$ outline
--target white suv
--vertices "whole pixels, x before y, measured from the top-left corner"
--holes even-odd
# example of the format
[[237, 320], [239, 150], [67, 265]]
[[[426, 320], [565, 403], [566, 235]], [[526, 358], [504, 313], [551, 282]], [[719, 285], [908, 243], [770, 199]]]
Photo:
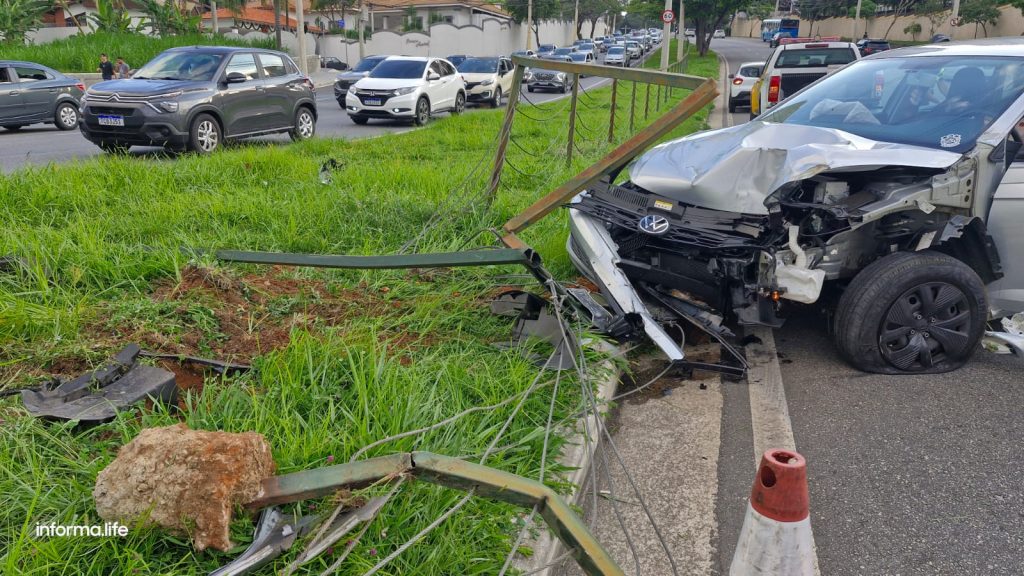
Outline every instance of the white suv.
[[409, 119], [419, 126], [428, 122], [432, 114], [448, 111], [455, 115], [464, 111], [466, 100], [466, 90], [464, 81], [450, 62], [439, 58], [415, 57], [390, 57], [378, 65], [367, 77], [360, 80], [349, 88], [345, 101], [345, 109], [355, 124], [366, 124], [370, 118]]

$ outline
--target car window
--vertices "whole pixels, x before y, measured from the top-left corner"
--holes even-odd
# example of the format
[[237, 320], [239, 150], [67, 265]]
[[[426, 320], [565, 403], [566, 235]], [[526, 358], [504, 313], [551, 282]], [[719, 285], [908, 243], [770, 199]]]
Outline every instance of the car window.
[[284, 58], [285, 63], [288, 74], [299, 74], [299, 70], [293, 61], [289, 58]]
[[8, 69], [4, 67], [0, 67], [0, 83], [9, 83], [13, 81], [9, 75]]
[[778, 58], [775, 64], [776, 68], [820, 67], [830, 65], [844, 65], [856, 60], [856, 56], [852, 48], [802, 48], [791, 50], [784, 50]]
[[258, 71], [253, 53], [241, 53], [233, 56], [226, 67], [225, 74], [238, 73], [245, 75], [247, 81], [258, 79]]
[[18, 66], [13, 68], [14, 69], [21, 82], [47, 80], [47, 75], [44, 70], [32, 67]]
[[260, 63], [266, 76], [269, 77], [277, 77], [286, 76], [288, 73], [285, 64], [284, 59], [279, 55], [267, 53], [260, 53], [259, 56]]
[[1017, 99], [1024, 93], [1024, 59], [974, 56], [918, 56], [912, 57], [862, 60], [823, 79], [785, 102], [760, 118], [765, 121], [840, 129], [873, 140], [914, 145], [962, 153], [974, 147], [977, 137]]
[[442, 72], [442, 76], [448, 76], [456, 74], [456, 68], [452, 64], [448, 62], [441, 61], [439, 62]]
[[750, 66], [748, 67], [742, 67], [739, 72], [739, 75], [744, 77], [751, 78], [760, 76], [761, 72], [760, 67]]

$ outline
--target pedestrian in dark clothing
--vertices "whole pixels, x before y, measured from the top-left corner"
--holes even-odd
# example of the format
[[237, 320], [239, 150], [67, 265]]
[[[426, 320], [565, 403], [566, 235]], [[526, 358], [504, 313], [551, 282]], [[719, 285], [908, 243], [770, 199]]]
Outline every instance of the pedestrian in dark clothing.
[[106, 54], [102, 53], [100, 56], [100, 63], [97, 72], [100, 72], [104, 81], [110, 80], [114, 78], [114, 67], [112, 62], [110, 62]]

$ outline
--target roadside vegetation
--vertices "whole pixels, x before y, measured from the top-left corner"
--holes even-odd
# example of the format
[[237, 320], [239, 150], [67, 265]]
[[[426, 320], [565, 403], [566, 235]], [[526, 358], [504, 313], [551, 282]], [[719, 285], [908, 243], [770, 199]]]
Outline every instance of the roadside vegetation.
[[107, 53], [111, 59], [122, 57], [134, 68], [138, 68], [166, 49], [181, 46], [206, 45], [252, 46], [273, 49], [273, 39], [249, 42], [217, 35], [195, 33], [161, 37], [126, 32], [98, 32], [77, 35], [64, 39], [41, 45], [0, 44], [0, 59], [7, 59], [31, 61], [68, 73], [96, 72], [100, 53]]
[[[576, 155], [570, 168], [565, 161], [567, 99], [536, 108], [526, 104], [516, 122], [502, 186], [491, 207], [482, 199], [504, 110], [441, 119], [410, 133], [360, 141], [318, 139], [295, 145], [253, 144], [232, 147], [208, 158], [186, 155], [173, 159], [108, 156], [83, 163], [25, 169], [0, 180], [0, 255], [12, 255], [0, 272], [0, 390], [36, 385], [52, 376], [69, 377], [100, 363], [128, 341], [150, 350], [252, 363], [256, 370], [239, 376], [219, 376], [164, 362], [185, 389], [176, 408], [139, 408], [91, 429], [40, 421], [27, 416], [17, 396], [0, 400], [0, 562], [6, 573], [203, 574], [235, 557], [251, 539], [252, 521], [241, 517], [232, 526], [233, 552], [195, 552], [185, 538], [137, 528], [125, 539], [34, 538], [35, 523], [98, 524], [90, 494], [97, 474], [141, 428], [184, 422], [196, 429], [262, 432], [272, 445], [279, 474], [346, 461], [374, 440], [435, 423], [469, 408], [492, 405], [527, 390], [539, 373], [519, 352], [493, 346], [508, 339], [512, 321], [488, 313], [489, 298], [507, 287], [536, 285], [517, 268], [386, 271], [337, 271], [219, 264], [202, 251], [219, 248], [346, 254], [394, 254], [432, 222], [413, 250], [424, 252], [494, 245], [486, 228], [495, 227], [626, 139], [629, 87], [621, 89], [615, 142], [607, 143], [609, 88], [590, 90], [580, 98]], [[439, 528], [396, 559], [384, 574], [497, 574], [525, 515], [511, 506], [475, 498]], [[361, 574], [453, 504], [463, 493], [412, 482], [389, 504], [338, 573]], [[415, 449], [479, 459], [514, 409], [515, 401], [424, 434], [382, 444], [359, 458]], [[553, 386], [544, 385], [529, 397], [486, 464], [537, 478]], [[565, 253], [566, 218], [556, 213], [521, 235], [560, 280], [577, 279]], [[580, 391], [564, 375], [554, 405], [554, 422], [573, 423], [580, 408]], [[553, 462], [564, 441], [555, 437], [547, 450], [548, 483], [564, 489]], [[690, 73], [717, 75], [718, 62], [713, 54], [691, 61]], [[677, 130], [679, 135], [704, 128], [706, 109]], [[305, 514], [328, 510], [335, 505], [328, 499], [302, 505]], [[319, 574], [333, 558], [328, 555], [308, 567]], [[658, 117], [653, 105], [649, 119], [638, 114], [637, 129]], [[280, 570], [301, 545], [277, 562]]]

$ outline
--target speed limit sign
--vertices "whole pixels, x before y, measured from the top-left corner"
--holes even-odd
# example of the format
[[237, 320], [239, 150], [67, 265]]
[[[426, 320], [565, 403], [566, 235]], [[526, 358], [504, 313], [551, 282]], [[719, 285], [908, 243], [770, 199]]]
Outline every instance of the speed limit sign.
[[675, 20], [675, 16], [673, 10], [666, 10], [662, 12], [661, 18], [664, 23], [669, 24]]

